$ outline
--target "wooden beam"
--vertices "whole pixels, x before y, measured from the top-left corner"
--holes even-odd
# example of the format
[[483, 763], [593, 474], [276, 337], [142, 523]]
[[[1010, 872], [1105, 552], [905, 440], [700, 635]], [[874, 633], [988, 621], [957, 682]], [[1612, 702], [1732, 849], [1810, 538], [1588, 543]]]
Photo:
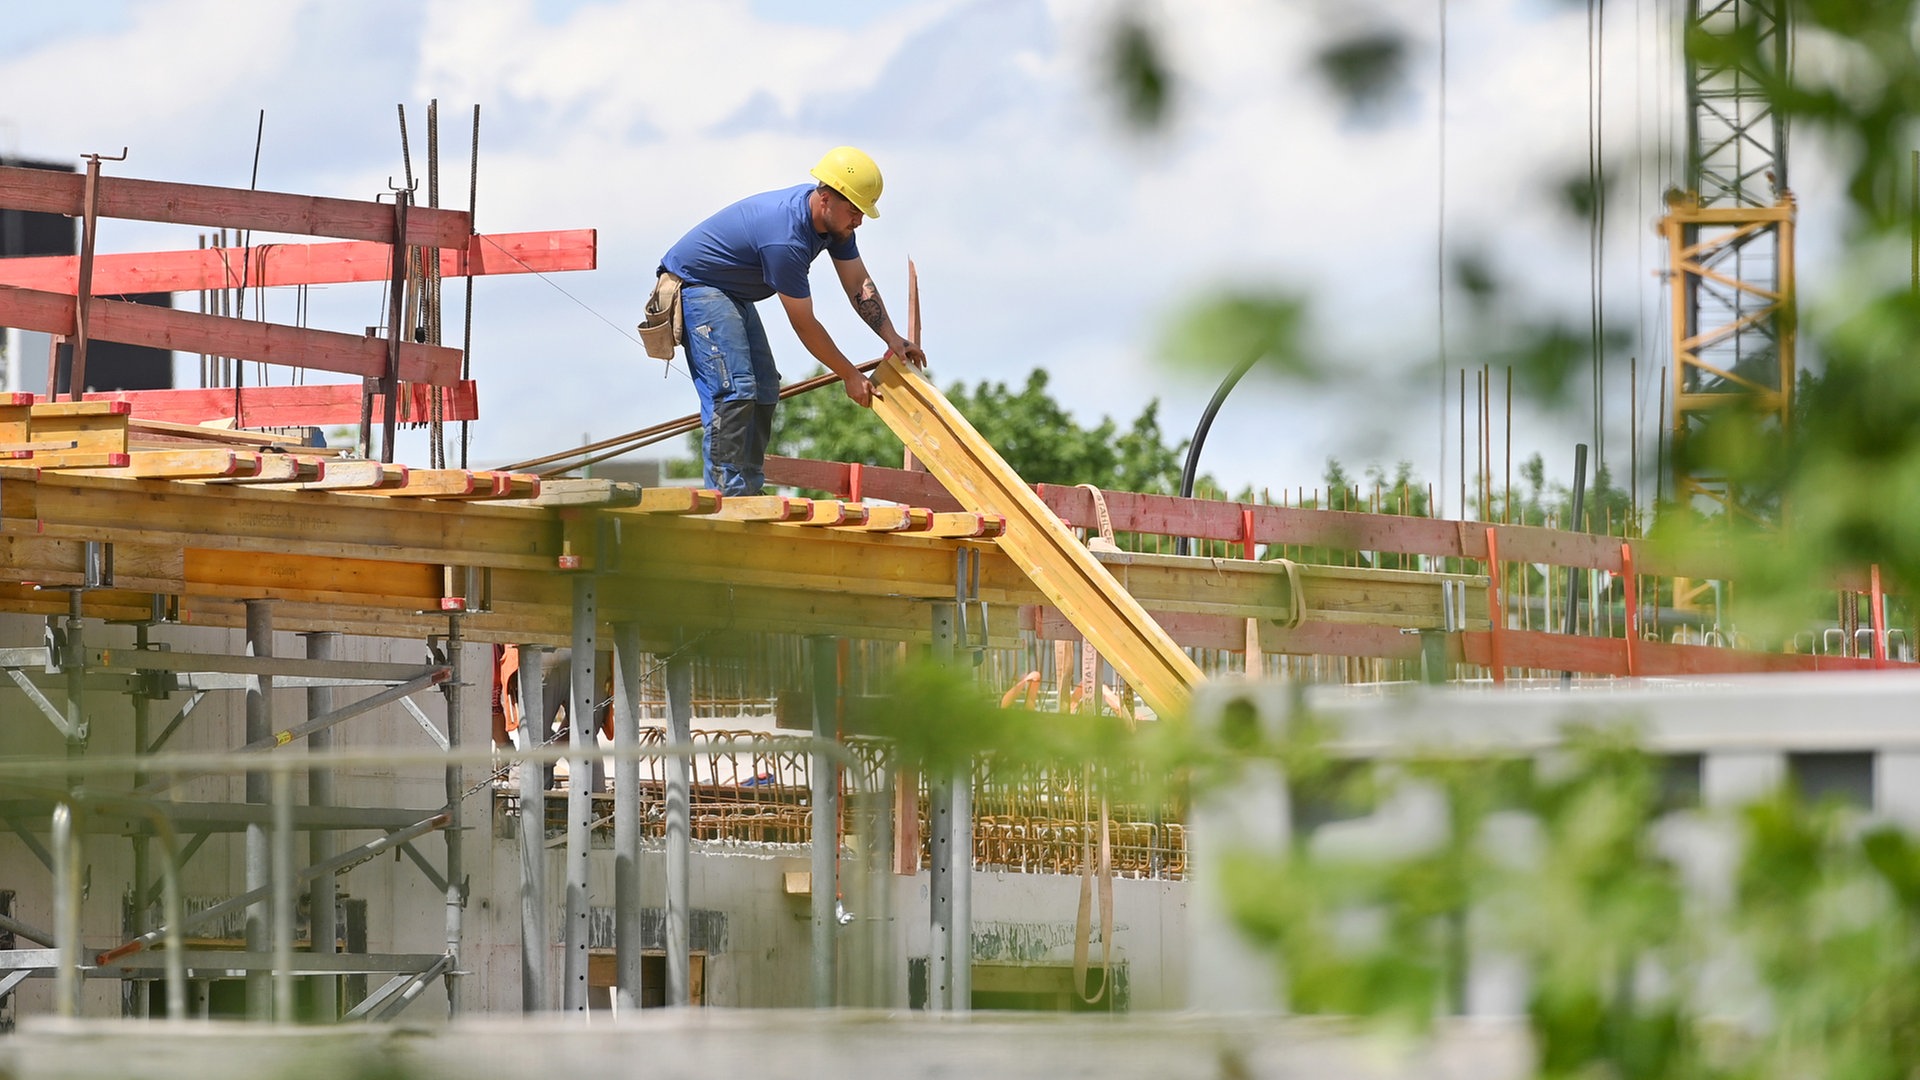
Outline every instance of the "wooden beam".
[[257, 471], [251, 476], [236, 476], [210, 482], [244, 484], [287, 483], [315, 483], [325, 478], [327, 466], [327, 459], [286, 453], [261, 453], [255, 455], [259, 461]]
[[[358, 425], [363, 387], [356, 383], [287, 386], [96, 392], [83, 395], [83, 400], [123, 401], [131, 406], [135, 418], [182, 424], [201, 424], [222, 420], [231, 421], [236, 428]], [[442, 421], [469, 421], [479, 419], [476, 382], [465, 380], [438, 387], [410, 382], [399, 404], [399, 423], [425, 423], [431, 420], [431, 396], [437, 392], [442, 401]], [[374, 394], [374, 415], [384, 413], [384, 395]]]
[[[394, 232], [393, 206], [385, 203], [103, 176], [98, 181], [97, 212], [100, 217], [373, 241], [392, 242]], [[0, 167], [0, 208], [75, 216], [83, 215], [85, 177], [80, 174], [14, 167]], [[473, 231], [468, 212], [412, 206], [409, 210], [406, 243], [427, 247], [464, 248]]]
[[143, 451], [129, 455], [128, 463], [119, 467], [87, 470], [89, 475], [145, 479], [199, 479], [252, 477], [259, 472], [261, 455], [256, 452], [217, 448], [205, 449]]
[[719, 492], [710, 489], [690, 488], [645, 488], [642, 493], [640, 501], [635, 508], [639, 512], [655, 514], [711, 514], [718, 510], [723, 502]]
[[1170, 718], [1183, 714], [1201, 674], [1197, 666], [1092, 556], [981, 436], [917, 370], [890, 356], [877, 368], [873, 410], [942, 484], [974, 512], [1005, 515], [1008, 525], [996, 542], [1016, 563], [1028, 571], [1035, 586], [1068, 615], [1101, 653], [1159, 715]]
[[[95, 299], [90, 305], [89, 334], [95, 339], [186, 352], [204, 353], [370, 377], [385, 374], [389, 346], [383, 339], [226, 318], [127, 302]], [[0, 286], [0, 325], [58, 335], [71, 335], [76, 329], [73, 298], [56, 293]], [[461, 354], [456, 349], [402, 341], [400, 377], [407, 381], [449, 385], [459, 380]]]
[[288, 489], [317, 491], [328, 490], [342, 491], [360, 489], [400, 487], [406, 483], [410, 472], [408, 466], [365, 460], [329, 461], [322, 475], [310, 480], [285, 484]]
[[[460, 469], [410, 469], [402, 485], [368, 490], [362, 494], [386, 497], [400, 497], [411, 498], [472, 495], [481, 490], [482, 474]], [[487, 475], [484, 480], [487, 493], [491, 494], [493, 483], [492, 475]]]
[[806, 519], [812, 512], [812, 500], [782, 496], [761, 495], [755, 496], [723, 497], [719, 508], [713, 516], [726, 520], [741, 521], [797, 521]]
[[[391, 244], [369, 240], [315, 244], [279, 244], [143, 253], [95, 255], [90, 290], [95, 296], [384, 281], [390, 278], [392, 265]], [[440, 249], [441, 277], [594, 270], [597, 260], [595, 229], [475, 235], [460, 249]], [[0, 284], [73, 295], [77, 292], [78, 258], [73, 255], [0, 259]]]
[[925, 532], [931, 529], [933, 522], [933, 512], [927, 508], [902, 506], [867, 505], [867, 517], [864, 524], [844, 526], [871, 532]]
[[1003, 535], [1007, 524], [1003, 515], [966, 512], [933, 512], [926, 533], [932, 537], [952, 539], [988, 539]]
[[792, 520], [791, 524], [804, 527], [830, 527], [863, 525], [868, 519], [868, 511], [864, 504], [835, 500], [824, 499], [810, 501], [809, 511], [805, 517]]

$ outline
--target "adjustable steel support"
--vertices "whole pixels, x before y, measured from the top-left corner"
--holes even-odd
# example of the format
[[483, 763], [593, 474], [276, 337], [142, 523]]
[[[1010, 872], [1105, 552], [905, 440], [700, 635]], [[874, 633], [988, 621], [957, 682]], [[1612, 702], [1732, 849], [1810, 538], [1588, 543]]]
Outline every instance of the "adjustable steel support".
[[[249, 952], [265, 952], [271, 947], [271, 907], [267, 900], [270, 882], [270, 847], [266, 825], [255, 823], [245, 827], [245, 886], [249, 893], [260, 892], [261, 900], [248, 906], [245, 918], [245, 942]], [[255, 675], [246, 693], [245, 734], [250, 745], [273, 737], [272, 675]], [[247, 655], [257, 657], [273, 656], [271, 600], [250, 600], [245, 603]], [[273, 1011], [273, 989], [267, 972], [252, 971], [245, 977], [247, 1014], [252, 1019], [269, 1019]], [[256, 769], [245, 774], [245, 801], [251, 804], [267, 804], [272, 797], [270, 777]]]
[[[547, 920], [545, 834], [546, 807], [545, 772], [542, 763], [522, 759], [519, 777], [519, 839], [521, 866], [522, 977], [522, 1010], [529, 1013], [544, 1011], [551, 1007], [547, 976], [551, 940]], [[523, 749], [538, 749], [544, 740], [544, 717], [536, 724], [535, 717], [542, 714], [544, 696], [543, 647], [523, 644], [519, 651], [520, 733]]]
[[[690, 759], [678, 754], [665, 758], [666, 796], [666, 879], [665, 942], [667, 982], [665, 1000], [669, 1008], [691, 1005], [690, 916]], [[677, 652], [668, 659], [665, 672], [668, 714], [667, 743], [684, 747], [691, 741], [692, 705], [692, 660]]]
[[573, 579], [572, 683], [568, 711], [570, 745], [567, 814], [566, 917], [562, 1004], [564, 1011], [584, 1018], [588, 1008], [590, 898], [588, 869], [592, 812], [591, 798], [592, 750], [596, 740], [594, 658], [597, 642], [597, 593], [595, 576], [582, 573]]
[[639, 1010], [642, 999], [641, 876], [640, 868], [641, 818], [640, 763], [635, 755], [640, 741], [639, 701], [641, 690], [639, 626], [629, 622], [615, 625], [614, 640], [618, 678], [615, 712], [614, 839], [615, 855], [614, 884], [617, 985], [616, 1006], [621, 1010]]
[[445, 746], [453, 755], [445, 769], [446, 814], [450, 825], [444, 832], [446, 866], [445, 917], [445, 945], [449, 961], [444, 970], [449, 1018], [457, 1018], [464, 1010], [464, 975], [462, 954], [467, 883], [464, 871], [462, 813], [465, 782], [463, 769], [457, 760], [462, 741], [461, 725], [464, 693], [462, 614], [449, 614], [449, 630], [446, 641], [447, 680], [444, 685], [446, 712]]
[[[952, 846], [953, 795], [951, 774], [936, 769], [928, 774], [929, 800], [929, 951], [927, 973], [927, 1011], [943, 1012], [953, 1008], [952, 974], [956, 959], [953, 951], [954, 889]], [[954, 605], [932, 604], [932, 650], [935, 661], [952, 662], [956, 633]]]
[[[309, 900], [311, 950], [316, 953], [335, 953], [337, 941], [336, 911], [338, 890], [333, 874], [317, 876], [310, 885]], [[313, 978], [313, 985], [319, 1020], [332, 1022], [339, 1013], [339, 976], [324, 975]], [[308, 770], [308, 805], [323, 809], [334, 804], [333, 770], [324, 767]], [[334, 632], [311, 632], [303, 635], [307, 659], [326, 662], [334, 659], [340, 635]], [[333, 688], [316, 685], [306, 690], [306, 713], [310, 722], [331, 712], [333, 705]], [[320, 864], [333, 855], [334, 837], [330, 830], [316, 829], [308, 833], [309, 864]], [[331, 728], [318, 728], [308, 738], [309, 752], [324, 753], [333, 746]]]
[[[828, 1008], [836, 1004], [838, 916], [839, 794], [839, 768], [836, 759], [823, 748], [814, 750], [810, 769], [812, 834], [810, 888], [811, 912], [811, 1004], [816, 1008]], [[838, 671], [834, 639], [817, 635], [808, 639], [812, 672], [812, 724], [814, 739], [826, 741], [838, 738]]]

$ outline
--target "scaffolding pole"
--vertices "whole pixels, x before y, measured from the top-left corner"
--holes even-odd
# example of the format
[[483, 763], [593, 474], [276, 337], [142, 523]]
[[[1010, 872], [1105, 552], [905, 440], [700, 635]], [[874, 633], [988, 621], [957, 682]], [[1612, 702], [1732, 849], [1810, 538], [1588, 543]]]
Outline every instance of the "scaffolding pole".
[[811, 917], [811, 1004], [816, 1008], [831, 1008], [836, 1002], [839, 787], [839, 763], [826, 747], [837, 739], [838, 685], [837, 658], [834, 639], [817, 635], [808, 639], [812, 672], [812, 734], [820, 744], [813, 753], [810, 772], [812, 837], [810, 885]]
[[[665, 954], [667, 975], [665, 1001], [669, 1008], [691, 1005], [690, 951], [690, 758], [682, 753], [665, 758], [666, 796], [665, 845], [666, 853]], [[686, 746], [691, 740], [693, 675], [691, 660], [676, 650], [666, 664], [668, 720], [667, 742], [672, 746]]]
[[588, 1009], [590, 901], [589, 890], [589, 860], [592, 817], [591, 790], [593, 771], [590, 749], [596, 736], [594, 701], [596, 687], [593, 678], [597, 615], [595, 579], [589, 573], [574, 577], [571, 663], [571, 694], [568, 709], [570, 752], [568, 759], [567, 840], [565, 956], [563, 960], [563, 1010], [584, 1019]]
[[[522, 758], [519, 776], [519, 841], [521, 865], [522, 983], [522, 1010], [530, 1014], [552, 1008], [547, 976], [551, 940], [547, 922], [545, 834], [546, 806], [546, 780], [544, 763]], [[538, 749], [544, 740], [544, 649], [537, 645], [521, 645], [519, 651], [520, 735], [523, 749]], [[536, 725], [534, 715], [542, 714], [542, 722]]]
[[640, 738], [641, 650], [639, 626], [627, 621], [614, 626], [615, 663], [619, 679], [615, 713], [614, 840], [615, 943], [617, 976], [616, 1007], [620, 1010], [639, 1010], [642, 996], [643, 944], [641, 934], [641, 795], [637, 752]]

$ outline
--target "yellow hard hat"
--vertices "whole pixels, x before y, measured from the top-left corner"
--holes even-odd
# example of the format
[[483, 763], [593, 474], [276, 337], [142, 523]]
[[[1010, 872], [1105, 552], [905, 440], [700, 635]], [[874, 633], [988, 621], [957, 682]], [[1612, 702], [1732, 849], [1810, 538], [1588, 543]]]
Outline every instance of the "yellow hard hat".
[[849, 200], [868, 218], [878, 218], [877, 201], [882, 192], [883, 180], [877, 165], [868, 155], [856, 148], [848, 146], [839, 146], [828, 151], [811, 171], [812, 176], [831, 187]]

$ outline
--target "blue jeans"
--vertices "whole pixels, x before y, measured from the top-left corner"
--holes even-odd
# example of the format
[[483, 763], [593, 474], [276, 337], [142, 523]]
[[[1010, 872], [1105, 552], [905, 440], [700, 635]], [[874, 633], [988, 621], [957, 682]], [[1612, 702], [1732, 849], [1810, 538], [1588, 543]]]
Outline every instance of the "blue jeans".
[[727, 496], [759, 494], [764, 487], [764, 460], [781, 382], [763, 326], [754, 307], [710, 286], [687, 285], [681, 292], [688, 364], [699, 395], [703, 428], [704, 483]]

